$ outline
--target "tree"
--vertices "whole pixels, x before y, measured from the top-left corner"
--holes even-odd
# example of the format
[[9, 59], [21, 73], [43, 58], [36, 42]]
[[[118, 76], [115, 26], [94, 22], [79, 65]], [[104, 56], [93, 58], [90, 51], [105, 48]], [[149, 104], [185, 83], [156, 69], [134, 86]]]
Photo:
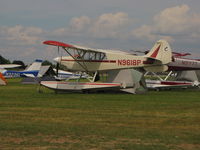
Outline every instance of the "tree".
[[14, 64], [22, 65], [18, 68], [22, 69], [25, 69], [26, 67], [23, 61], [19, 60], [15, 60], [11, 63]]
[[6, 59], [0, 55], [0, 64], [10, 64], [10, 61], [7, 59]]
[[42, 62], [42, 65], [48, 65], [53, 66], [53, 65], [50, 61], [46, 60]]

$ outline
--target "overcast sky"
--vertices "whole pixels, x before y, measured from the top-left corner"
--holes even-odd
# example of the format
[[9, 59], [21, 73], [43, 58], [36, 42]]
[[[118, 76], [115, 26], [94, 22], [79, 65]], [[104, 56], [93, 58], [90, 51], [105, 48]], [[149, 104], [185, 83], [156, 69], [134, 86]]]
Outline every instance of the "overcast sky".
[[200, 1], [198, 0], [0, 0], [0, 55], [1, 55], [12, 60], [22, 60], [29, 63], [38, 58], [51, 60], [58, 55], [55, 47], [43, 45], [42, 42], [46, 40], [55, 40], [78, 45], [94, 48], [98, 48], [115, 49], [128, 51], [133, 49], [138, 50], [143, 50], [150, 49], [157, 40], [162, 39], [168, 40], [173, 50], [173, 51], [184, 52], [191, 52], [200, 58]]

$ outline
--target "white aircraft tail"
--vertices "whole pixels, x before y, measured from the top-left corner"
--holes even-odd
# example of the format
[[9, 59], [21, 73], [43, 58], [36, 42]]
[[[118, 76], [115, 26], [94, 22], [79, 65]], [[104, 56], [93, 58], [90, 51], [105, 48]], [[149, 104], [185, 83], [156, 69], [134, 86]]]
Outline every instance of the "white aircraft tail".
[[36, 59], [32, 64], [25, 69], [25, 71], [33, 71], [40, 70], [42, 64], [42, 60], [40, 60]]
[[156, 60], [161, 62], [161, 64], [167, 64], [172, 61], [172, 51], [170, 47], [170, 46], [166, 40], [160, 40], [158, 41], [157, 41], [153, 47], [146, 56], [147, 57], [151, 59]]
[[170, 47], [170, 46], [167, 41], [163, 40], [158, 40], [160, 41], [157, 41], [153, 47], [149, 52], [150, 53], [148, 53], [144, 56], [147, 57], [147, 61], [146, 64], [150, 64], [152, 65], [144, 68], [146, 71], [155, 72], [162, 72], [168, 70], [168, 66], [166, 64], [170, 63], [172, 60], [172, 51]]

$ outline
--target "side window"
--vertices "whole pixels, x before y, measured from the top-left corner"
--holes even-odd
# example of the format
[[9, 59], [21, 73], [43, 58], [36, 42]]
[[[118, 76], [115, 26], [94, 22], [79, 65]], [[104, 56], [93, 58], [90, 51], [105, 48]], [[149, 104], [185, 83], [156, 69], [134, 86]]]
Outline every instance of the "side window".
[[83, 57], [83, 59], [88, 60], [104, 60], [105, 58], [105, 54], [104, 53], [96, 52], [86, 52]]

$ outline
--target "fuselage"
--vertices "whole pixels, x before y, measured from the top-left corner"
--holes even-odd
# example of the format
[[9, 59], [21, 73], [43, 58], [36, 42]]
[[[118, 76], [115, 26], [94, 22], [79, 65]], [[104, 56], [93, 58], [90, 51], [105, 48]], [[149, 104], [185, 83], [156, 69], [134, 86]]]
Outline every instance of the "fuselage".
[[192, 70], [200, 70], [200, 61], [198, 60], [193, 59], [179, 58], [174, 58], [174, 61], [169, 63], [168, 66], [169, 67], [168, 70], [171, 71], [177, 71]]
[[88, 71], [92, 72], [99, 71], [113, 70], [120, 69], [134, 68], [147, 67], [151, 68], [150, 70], [162, 71], [166, 71], [166, 67], [165, 64], [171, 63], [172, 55], [171, 49], [167, 41], [163, 40], [160, 40], [156, 42], [152, 48], [146, 55], [142, 56], [138, 56], [128, 53], [121, 51], [106, 50], [100, 49], [95, 49], [68, 44], [62, 42], [54, 41], [46, 41], [42, 43], [49, 45], [57, 46], [58, 48], [61, 47], [67, 52], [69, 56], [65, 57], [62, 57], [54, 59], [56, 62], [60, 63], [65, 66], [69, 69], [75, 71]]
[[15, 78], [24, 77], [28, 77], [25, 75], [32, 75], [36, 77], [37, 76], [39, 71], [38, 70], [34, 71], [13, 71], [7, 70], [2, 73], [3, 74], [5, 78]]
[[147, 61], [147, 58], [142, 56], [137, 56], [129, 54], [116, 54], [112, 53], [112, 54], [107, 53], [105, 58], [101, 60], [99, 59], [75, 59], [70, 56], [68, 56], [60, 58], [56, 58], [55, 60], [68, 68], [68, 69], [76, 71], [92, 71], [90, 72], [97, 71], [101, 71], [118, 69], [131, 68], [137, 68], [146, 66], [150, 66], [149, 65]]

